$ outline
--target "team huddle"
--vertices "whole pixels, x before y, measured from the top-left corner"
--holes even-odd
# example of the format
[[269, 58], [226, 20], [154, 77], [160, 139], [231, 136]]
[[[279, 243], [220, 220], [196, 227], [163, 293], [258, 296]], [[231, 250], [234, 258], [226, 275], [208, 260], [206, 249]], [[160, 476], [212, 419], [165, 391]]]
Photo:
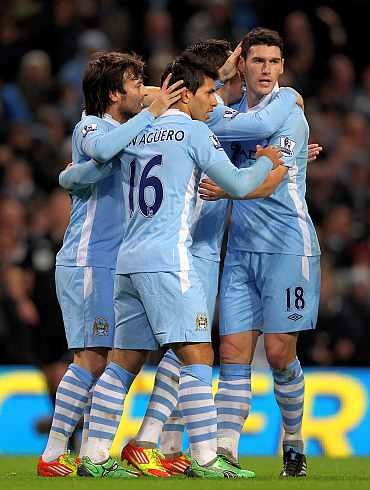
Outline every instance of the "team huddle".
[[[309, 131], [300, 95], [291, 88], [279, 88], [278, 79], [283, 71], [283, 44], [278, 32], [258, 27], [249, 32], [232, 53], [228, 41], [210, 40], [193, 44], [167, 66], [162, 76], [161, 88], [143, 86], [143, 63], [137, 56], [114, 52], [99, 54], [89, 62], [82, 82], [86, 108], [72, 135], [72, 163], [60, 175], [59, 184], [70, 192], [72, 201], [71, 218], [56, 263], [56, 285], [69, 347], [75, 355], [59, 386], [48, 443], [36, 469], [40, 476], [74, 476], [104, 478], [168, 477], [179, 474], [195, 478], [254, 478], [254, 472], [240, 467], [238, 455], [239, 439], [251, 405], [251, 366], [258, 337], [263, 334], [264, 348], [272, 372], [276, 400], [281, 413], [283, 428], [283, 460], [281, 477], [304, 477], [308, 473], [302, 435], [304, 377], [296, 352], [298, 332], [316, 328], [320, 285], [320, 248], [305, 200], [307, 160], [315, 159], [320, 149], [317, 145], [308, 145]], [[136, 437], [121, 450], [122, 465], [110, 456], [110, 449], [124, 411], [124, 398], [151, 351], [167, 347], [156, 373], [154, 387], [142, 425]], [[214, 355], [210, 336], [219, 286], [219, 270], [222, 239], [230, 216], [227, 250], [219, 292], [220, 374], [216, 397], [212, 396], [212, 370]], [[68, 442], [82, 416], [84, 420], [80, 453], [76, 459], [68, 453]], [[185, 427], [189, 438], [189, 454], [182, 453], [182, 438]]]

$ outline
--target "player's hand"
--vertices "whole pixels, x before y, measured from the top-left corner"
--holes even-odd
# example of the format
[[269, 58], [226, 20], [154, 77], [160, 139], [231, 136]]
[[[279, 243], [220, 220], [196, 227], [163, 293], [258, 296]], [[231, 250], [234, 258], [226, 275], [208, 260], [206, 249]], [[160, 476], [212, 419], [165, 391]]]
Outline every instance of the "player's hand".
[[270, 145], [266, 147], [262, 147], [258, 144], [256, 147], [256, 159], [257, 159], [262, 156], [264, 156], [268, 157], [271, 161], [273, 165], [273, 169], [284, 163], [282, 159], [282, 153], [280, 149], [271, 145]]
[[65, 165], [65, 169], [63, 170], [66, 170], [72, 166], [73, 164], [73, 162], [70, 162]]
[[308, 145], [308, 162], [311, 162], [315, 160], [323, 149], [323, 147], [318, 144], [314, 143]]
[[182, 92], [186, 89], [183, 86], [183, 80], [180, 80], [171, 85], [168, 84], [172, 75], [171, 72], [164, 81], [162, 86], [158, 95], [150, 105], [148, 109], [155, 117], [162, 115], [168, 108], [179, 100], [180, 100]]
[[144, 107], [148, 107], [155, 99], [159, 94], [161, 89], [159, 88], [161, 87], [151, 86], [143, 86], [142, 89], [142, 94], [144, 98], [143, 103]]
[[291, 87], [285, 87], [283, 88], [288, 88], [290, 90], [295, 94], [297, 99], [296, 103], [304, 112], [304, 102], [303, 98], [300, 93]]
[[239, 59], [242, 51], [241, 42], [238, 45], [229, 57], [224, 64], [218, 71], [219, 76], [219, 80], [225, 83], [227, 81], [233, 78], [236, 74], [238, 70], [238, 65]]
[[205, 178], [200, 181], [198, 192], [201, 199], [208, 201], [214, 201], [225, 198], [228, 198], [228, 196], [215, 182], [208, 178]]

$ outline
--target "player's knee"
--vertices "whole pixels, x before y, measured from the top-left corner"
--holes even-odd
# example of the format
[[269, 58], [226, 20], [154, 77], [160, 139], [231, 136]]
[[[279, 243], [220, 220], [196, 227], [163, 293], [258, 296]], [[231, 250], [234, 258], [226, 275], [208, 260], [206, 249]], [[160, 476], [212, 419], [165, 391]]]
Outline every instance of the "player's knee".
[[223, 364], [230, 364], [239, 363], [241, 364], [249, 361], [245, 358], [245, 353], [239, 344], [233, 339], [227, 336], [221, 337], [219, 350], [220, 358], [220, 362]]
[[75, 352], [74, 357], [74, 362], [80, 366], [88, 371], [96, 378], [100, 377], [104, 371], [107, 363], [107, 358], [108, 350], [103, 348], [101, 349], [88, 349]]
[[185, 344], [179, 345], [174, 348], [176, 354], [184, 365], [199, 364], [206, 364], [212, 367], [214, 360], [214, 352], [211, 343], [199, 343], [197, 344]]
[[93, 375], [96, 378], [100, 377], [103, 373], [105, 369], [106, 365], [106, 360], [99, 357], [96, 361], [96, 364], [91, 364], [90, 367], [90, 371]]
[[285, 369], [289, 362], [287, 349], [279, 343], [276, 347], [270, 347], [266, 350], [266, 354], [267, 360], [269, 364], [272, 369]]

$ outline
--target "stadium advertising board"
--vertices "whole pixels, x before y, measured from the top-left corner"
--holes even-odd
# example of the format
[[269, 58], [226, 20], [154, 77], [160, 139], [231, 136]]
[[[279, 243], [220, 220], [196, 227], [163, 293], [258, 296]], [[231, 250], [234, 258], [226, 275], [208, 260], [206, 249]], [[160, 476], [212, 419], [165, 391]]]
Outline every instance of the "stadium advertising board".
[[[370, 432], [370, 369], [349, 369], [327, 370], [305, 369], [306, 389], [305, 408], [303, 425], [308, 454], [341, 457], [356, 455], [370, 455], [370, 438], [363, 435]], [[41, 417], [50, 414], [51, 407], [46, 391], [46, 387], [43, 377], [39, 371], [28, 367], [0, 367], [0, 454], [40, 454], [46, 443], [46, 436], [38, 434], [35, 428], [36, 421]], [[274, 455], [280, 452], [281, 426], [280, 414], [274, 398], [272, 377], [268, 371], [256, 371], [253, 376], [253, 397], [251, 413], [240, 440], [240, 455]], [[125, 415], [120, 425], [113, 447], [113, 452], [118, 454], [124, 441], [136, 434], [145, 411], [153, 383], [154, 371], [147, 369], [138, 377], [125, 401]]]

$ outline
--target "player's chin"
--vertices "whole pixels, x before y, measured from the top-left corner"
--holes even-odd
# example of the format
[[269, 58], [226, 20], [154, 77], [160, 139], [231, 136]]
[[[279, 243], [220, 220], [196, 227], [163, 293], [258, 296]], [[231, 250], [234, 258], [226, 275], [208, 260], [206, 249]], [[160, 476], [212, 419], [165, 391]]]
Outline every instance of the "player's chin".
[[272, 84], [265, 84], [263, 85], [259, 85], [258, 90], [260, 96], [264, 96], [270, 94], [273, 89], [274, 85]]

